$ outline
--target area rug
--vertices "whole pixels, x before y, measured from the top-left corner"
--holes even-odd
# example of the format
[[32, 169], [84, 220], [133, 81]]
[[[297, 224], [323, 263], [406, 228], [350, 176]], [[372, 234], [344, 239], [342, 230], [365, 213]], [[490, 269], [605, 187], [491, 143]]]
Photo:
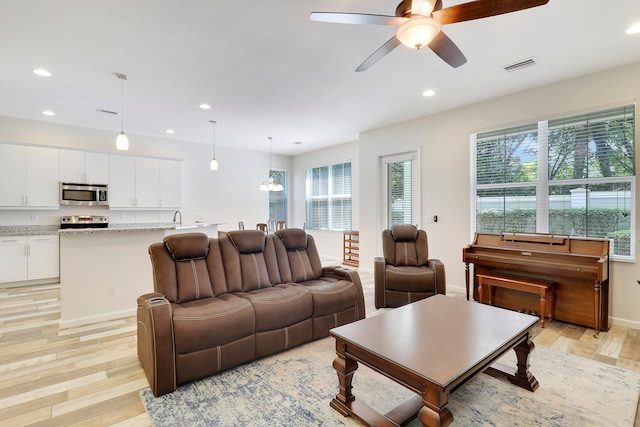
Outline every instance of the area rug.
[[[154, 427], [172, 426], [359, 426], [358, 422], [331, 409], [329, 403], [338, 391], [337, 375], [331, 365], [335, 355], [333, 338], [325, 338], [267, 358], [235, 368], [217, 375], [181, 386], [173, 393], [155, 398], [149, 389], [141, 391], [141, 396]], [[467, 427], [472, 426], [563, 426], [633, 426], [640, 390], [640, 374], [539, 346], [531, 354], [531, 369], [541, 386], [533, 393], [510, 384], [507, 380], [480, 374], [452, 394], [448, 406], [454, 417], [453, 426]], [[353, 378], [354, 395], [383, 414], [410, 397], [412, 393], [382, 376], [360, 365]], [[511, 351], [502, 361], [516, 361]], [[421, 425], [415, 419], [410, 425]]]

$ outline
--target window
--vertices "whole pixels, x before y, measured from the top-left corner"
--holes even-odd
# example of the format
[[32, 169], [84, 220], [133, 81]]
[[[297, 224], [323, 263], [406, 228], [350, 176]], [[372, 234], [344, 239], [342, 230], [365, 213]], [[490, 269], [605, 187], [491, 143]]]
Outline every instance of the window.
[[287, 204], [287, 172], [283, 170], [275, 170], [271, 169], [269, 172], [269, 177], [273, 179], [275, 183], [279, 183], [283, 185], [283, 191], [269, 191], [269, 219], [286, 221], [284, 222], [287, 223], [287, 211], [288, 213]]
[[351, 162], [308, 169], [306, 173], [306, 225], [308, 229], [331, 230], [350, 230], [352, 225], [351, 182]]
[[474, 229], [479, 232], [497, 232], [506, 231], [566, 234], [579, 237], [607, 238], [612, 240], [613, 254], [620, 258], [634, 258], [633, 221], [635, 200], [634, 137], [635, 105], [626, 105], [619, 107], [490, 132], [471, 135], [473, 193], [472, 202]]
[[410, 224], [415, 223], [413, 216], [413, 158], [407, 158], [405, 159], [383, 159], [385, 181], [387, 194], [386, 201], [386, 210], [387, 228], [397, 224]]

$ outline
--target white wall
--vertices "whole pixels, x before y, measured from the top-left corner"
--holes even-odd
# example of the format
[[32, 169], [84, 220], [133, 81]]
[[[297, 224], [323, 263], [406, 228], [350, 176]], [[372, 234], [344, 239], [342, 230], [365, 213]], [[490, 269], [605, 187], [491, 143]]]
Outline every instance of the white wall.
[[[223, 222], [219, 230], [236, 229], [238, 221], [243, 220], [248, 227], [254, 227], [257, 222], [265, 222], [268, 218], [268, 197], [266, 192], [259, 191], [259, 185], [268, 175], [269, 153], [245, 151], [217, 145], [216, 156], [219, 161], [219, 170], [214, 172], [208, 169], [213, 149], [209, 143], [178, 142], [160, 138], [130, 134], [130, 151], [126, 154], [183, 159], [182, 210], [184, 223], [193, 223], [197, 215], [207, 222]], [[0, 141], [86, 149], [96, 151], [123, 154], [115, 149], [115, 137], [118, 131], [108, 131], [0, 116]], [[58, 224], [60, 215], [86, 214], [109, 215], [111, 222], [163, 222], [171, 220], [173, 212], [161, 211], [110, 211], [105, 208], [92, 208], [62, 207], [58, 210], [48, 211], [14, 211], [0, 210], [0, 225]], [[273, 167], [289, 170], [291, 158], [286, 156], [273, 155]]]
[[[438, 223], [422, 224], [429, 237], [430, 257], [442, 259], [446, 267], [448, 291], [464, 292], [464, 265], [462, 261], [462, 249], [471, 242], [470, 217], [470, 152], [469, 135], [473, 132], [587, 110], [633, 100], [640, 97], [640, 63], [630, 65], [545, 86], [383, 128], [362, 133], [359, 140], [360, 180], [359, 192], [360, 208], [360, 266], [372, 269], [373, 257], [381, 255], [380, 238], [380, 197], [378, 160], [381, 155], [421, 148], [421, 214], [433, 213], [438, 215]], [[612, 274], [612, 315], [615, 323], [640, 329], [640, 311], [636, 309], [640, 298], [640, 287], [636, 281], [640, 276], [637, 263], [614, 262]], [[636, 116], [636, 144], [640, 143], [640, 118]], [[636, 198], [640, 201], [639, 190], [636, 184]], [[637, 213], [635, 224], [637, 230], [639, 219]], [[520, 72], [536, 72], [534, 68]], [[640, 163], [636, 156], [636, 171]]]

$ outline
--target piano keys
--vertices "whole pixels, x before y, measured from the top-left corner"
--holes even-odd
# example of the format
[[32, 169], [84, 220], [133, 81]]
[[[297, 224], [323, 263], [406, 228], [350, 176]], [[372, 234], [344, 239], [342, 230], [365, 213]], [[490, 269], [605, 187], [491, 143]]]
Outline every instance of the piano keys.
[[[478, 287], [477, 274], [526, 276], [555, 282], [554, 319], [593, 328], [597, 337], [600, 330], [609, 330], [610, 269], [609, 250], [609, 239], [580, 238], [554, 234], [503, 232], [499, 234], [483, 233], [476, 233], [473, 242], [463, 249], [463, 259], [466, 271], [466, 293], [469, 300], [471, 286], [474, 300], [478, 300]], [[540, 300], [534, 295], [496, 287], [493, 301], [494, 305], [510, 309], [535, 313]], [[471, 272], [470, 265], [473, 265], [473, 276]]]

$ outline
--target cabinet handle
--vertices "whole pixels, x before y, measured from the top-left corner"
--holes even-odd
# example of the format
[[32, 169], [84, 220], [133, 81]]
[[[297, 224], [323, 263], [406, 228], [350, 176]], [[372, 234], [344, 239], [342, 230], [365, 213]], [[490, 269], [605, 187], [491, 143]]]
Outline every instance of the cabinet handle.
[[4, 239], [3, 238], [2, 243], [16, 242], [19, 240], [17, 239]]

